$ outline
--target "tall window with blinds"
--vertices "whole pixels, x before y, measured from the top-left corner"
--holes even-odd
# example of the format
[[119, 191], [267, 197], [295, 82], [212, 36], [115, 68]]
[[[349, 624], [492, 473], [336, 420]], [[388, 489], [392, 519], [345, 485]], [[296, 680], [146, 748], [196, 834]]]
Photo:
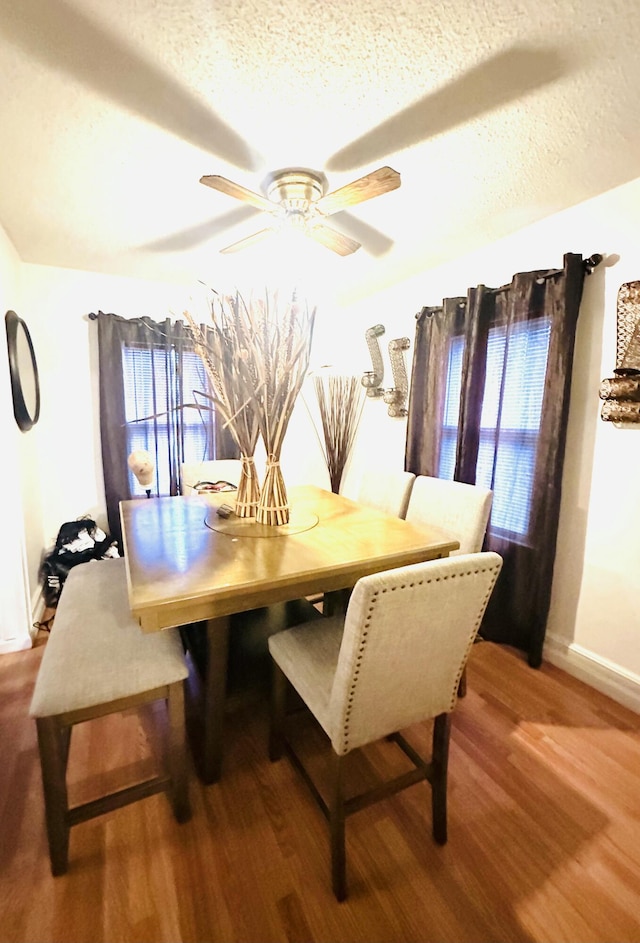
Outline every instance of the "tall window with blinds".
[[515, 645], [527, 652], [530, 665], [540, 666], [550, 601], [558, 530], [575, 335], [584, 279], [592, 260], [584, 261], [580, 254], [566, 253], [562, 268], [517, 272], [511, 282], [494, 289], [482, 283], [443, 300], [441, 305], [425, 306], [417, 316], [404, 467], [417, 475], [437, 476], [490, 488], [493, 493], [492, 509], [484, 546], [502, 555], [503, 567], [480, 628], [484, 638]]
[[[122, 364], [125, 404], [127, 452], [143, 449], [152, 453], [156, 466], [156, 481], [159, 495], [170, 495], [171, 482], [182, 462], [195, 463], [214, 458], [214, 418], [202, 394], [208, 390], [208, 381], [202, 360], [194, 351], [124, 345], [122, 349]], [[132, 495], [144, 495], [144, 490], [129, 471], [129, 487]]]
[[[526, 543], [529, 527], [551, 326], [550, 317], [541, 317], [512, 325], [509, 330], [503, 325], [494, 326], [488, 331], [486, 375], [482, 405], [475, 483], [492, 489], [494, 493], [489, 532], [503, 535]], [[464, 339], [460, 335], [450, 340], [438, 476], [444, 478], [453, 478], [455, 469]]]

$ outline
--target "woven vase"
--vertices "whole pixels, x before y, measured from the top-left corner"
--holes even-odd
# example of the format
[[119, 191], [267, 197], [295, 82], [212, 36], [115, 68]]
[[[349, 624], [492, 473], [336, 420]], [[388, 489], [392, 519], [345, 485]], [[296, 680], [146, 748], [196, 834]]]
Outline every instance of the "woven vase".
[[238, 485], [235, 507], [236, 515], [240, 518], [252, 518], [256, 516], [258, 506], [260, 498], [260, 486], [253, 456], [241, 455], [241, 473]]
[[271, 454], [267, 459], [266, 472], [256, 513], [256, 519], [258, 523], [273, 526], [288, 524], [290, 517], [290, 509], [288, 503], [286, 489], [279, 461]]

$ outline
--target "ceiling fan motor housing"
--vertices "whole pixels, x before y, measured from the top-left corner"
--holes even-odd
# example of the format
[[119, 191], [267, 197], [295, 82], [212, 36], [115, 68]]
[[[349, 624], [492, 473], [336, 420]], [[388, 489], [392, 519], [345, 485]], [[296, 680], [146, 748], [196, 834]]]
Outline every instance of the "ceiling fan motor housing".
[[275, 175], [267, 190], [268, 198], [282, 208], [288, 221], [294, 225], [304, 225], [310, 214], [313, 204], [324, 195], [324, 186], [322, 178], [314, 175], [309, 172], [297, 171], [285, 171]]

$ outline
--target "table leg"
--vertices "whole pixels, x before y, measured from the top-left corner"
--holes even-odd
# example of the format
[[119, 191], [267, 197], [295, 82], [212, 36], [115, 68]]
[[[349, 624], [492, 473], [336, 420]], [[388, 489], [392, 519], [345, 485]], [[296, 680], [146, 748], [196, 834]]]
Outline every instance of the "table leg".
[[207, 642], [207, 667], [205, 683], [204, 708], [204, 723], [202, 776], [205, 783], [210, 784], [218, 781], [221, 774], [223, 735], [223, 724], [227, 676], [229, 631], [230, 617], [223, 617], [206, 621]]

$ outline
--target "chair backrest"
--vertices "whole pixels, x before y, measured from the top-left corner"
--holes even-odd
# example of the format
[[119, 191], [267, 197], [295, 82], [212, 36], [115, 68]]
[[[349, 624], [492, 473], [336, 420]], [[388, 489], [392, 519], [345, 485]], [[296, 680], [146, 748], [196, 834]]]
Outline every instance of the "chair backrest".
[[476, 553], [481, 551], [490, 514], [493, 492], [489, 489], [450, 480], [426, 476], [418, 476], [413, 484], [406, 515], [408, 521], [417, 525], [423, 523], [434, 527], [459, 541], [460, 547], [454, 554]]
[[453, 710], [457, 700], [458, 685], [474, 639], [502, 565], [502, 558], [493, 551], [439, 559], [371, 575], [360, 579], [353, 590], [346, 614], [340, 652], [329, 703], [329, 727], [333, 748], [340, 755], [418, 722]]
[[182, 463], [181, 468], [181, 494], [193, 494], [194, 486], [201, 481], [209, 481], [214, 483], [221, 480], [226, 481], [237, 486], [240, 479], [242, 464], [240, 459], [218, 459], [220, 460], [205, 461], [194, 463]]
[[405, 471], [370, 470], [364, 473], [361, 479], [357, 497], [358, 502], [376, 508], [387, 513], [401, 518], [405, 517], [413, 484], [415, 479], [415, 474]]

